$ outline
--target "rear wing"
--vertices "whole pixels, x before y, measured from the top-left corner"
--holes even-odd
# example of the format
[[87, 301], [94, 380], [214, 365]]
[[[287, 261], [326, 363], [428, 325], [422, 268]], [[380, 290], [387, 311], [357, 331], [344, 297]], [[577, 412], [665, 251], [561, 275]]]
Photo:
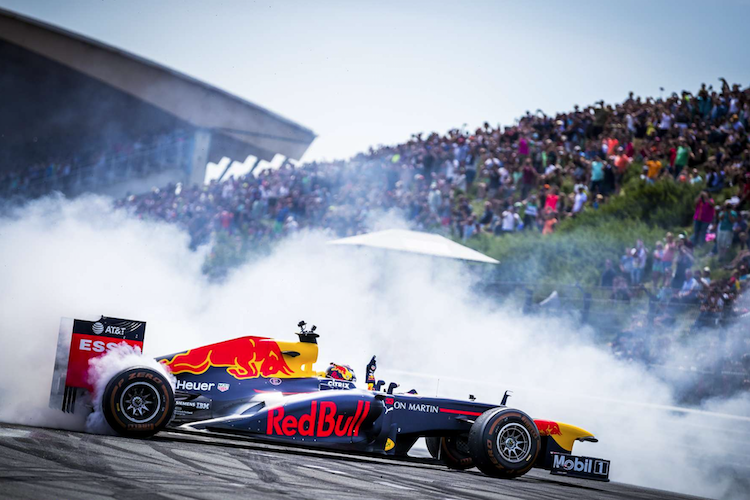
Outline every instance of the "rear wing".
[[73, 413], [76, 401], [84, 391], [94, 391], [88, 379], [89, 361], [101, 355], [120, 344], [124, 343], [142, 350], [145, 334], [146, 322], [136, 321], [102, 316], [98, 321], [90, 321], [67, 318], [61, 318], [49, 404], [51, 408]]

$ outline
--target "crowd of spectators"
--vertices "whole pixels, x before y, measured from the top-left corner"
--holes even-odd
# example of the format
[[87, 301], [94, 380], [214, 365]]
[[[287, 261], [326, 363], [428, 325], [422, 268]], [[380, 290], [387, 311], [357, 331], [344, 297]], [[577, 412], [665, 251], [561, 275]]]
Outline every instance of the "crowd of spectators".
[[37, 162], [30, 165], [4, 165], [0, 171], [0, 196], [31, 198], [46, 194], [52, 191], [60, 191], [64, 193], [74, 192], [76, 187], [94, 188], [98, 185], [105, 185], [127, 177], [140, 176], [184, 162], [189, 152], [187, 147], [188, 135], [181, 129], [141, 137], [133, 141], [122, 141], [103, 148], [95, 148], [67, 157], [50, 158], [43, 162]]
[[[361, 231], [370, 211], [398, 209], [418, 228], [449, 232], [467, 240], [481, 233], [500, 235], [528, 229], [550, 235], [560, 220], [600, 206], [617, 193], [633, 160], [642, 163], [645, 183], [668, 177], [678, 182], [700, 183], [711, 194], [729, 186], [739, 186], [742, 192], [735, 207], [746, 209], [750, 198], [750, 159], [747, 130], [750, 118], [750, 90], [723, 82], [720, 91], [703, 86], [695, 95], [685, 91], [662, 100], [629, 96], [622, 104], [589, 106], [553, 116], [527, 113], [516, 125], [504, 127], [485, 125], [473, 131], [453, 129], [446, 134], [417, 134], [404, 144], [376, 148], [346, 161], [291, 166], [197, 188], [187, 188], [175, 194], [175, 186], [124, 201], [140, 214], [177, 220], [189, 227], [194, 214], [212, 220], [213, 228], [252, 238], [274, 236], [299, 227], [326, 227], [343, 236]], [[719, 232], [720, 252], [725, 249]]]
[[[649, 251], [639, 239], [635, 247], [626, 249], [618, 270], [607, 260], [601, 278], [601, 285], [612, 289], [610, 298], [615, 301], [627, 301], [642, 294], [648, 298], [646, 314], [634, 317], [631, 326], [616, 335], [612, 343], [613, 352], [619, 357], [688, 373], [681, 395], [687, 402], [698, 402], [704, 397], [750, 390], [750, 338], [747, 328], [750, 317], [750, 294], [741, 294], [747, 289], [750, 276], [750, 248], [747, 241], [748, 211], [737, 215], [730, 204], [725, 207], [715, 206], [707, 193], [703, 191], [696, 201], [696, 224], [705, 222], [699, 219], [707, 214], [706, 203], [711, 205], [712, 217], [689, 238], [684, 233], [675, 238], [672, 233], [667, 233], [663, 241], [657, 241], [649, 259]], [[714, 279], [711, 268], [696, 266], [695, 249], [702, 245], [711, 246], [709, 254], [720, 255], [721, 245], [716, 234], [721, 231], [721, 222], [731, 219], [732, 224], [728, 229], [727, 244], [736, 244], [738, 251], [734, 259], [722, 266], [724, 278]], [[651, 287], [643, 282], [641, 270], [651, 264]], [[685, 338], [699, 340], [702, 345], [684, 349]], [[697, 335], [707, 331], [710, 335]]]
[[[629, 301], [635, 296], [646, 295], [649, 300], [649, 310], [646, 323], [650, 326], [665, 326], [674, 324], [677, 314], [687, 307], [701, 310], [693, 326], [697, 328], [729, 322], [737, 313], [744, 314], [744, 309], [734, 311], [734, 300], [746, 287], [750, 272], [750, 252], [747, 248], [747, 233], [740, 233], [740, 248], [736, 258], [723, 268], [728, 277], [714, 281], [710, 267], [695, 268], [694, 244], [683, 233], [676, 239], [668, 232], [665, 239], [657, 242], [649, 260], [648, 255], [649, 251], [640, 239], [632, 249], [627, 249], [621, 260], [619, 269], [615, 269], [610, 260], [606, 261], [601, 277], [601, 287], [611, 290], [610, 299], [618, 301]], [[652, 279], [650, 290], [642, 280], [643, 272], [650, 262]]]
[[[503, 127], [486, 124], [474, 130], [454, 129], [444, 134], [416, 134], [403, 144], [373, 148], [346, 161], [314, 162], [297, 166], [287, 162], [278, 168], [199, 186], [172, 185], [117, 201], [118, 205], [141, 217], [178, 223], [190, 233], [193, 247], [215, 239], [224, 243], [208, 257], [221, 265], [228, 248], [239, 256], [246, 250], [303, 228], [325, 228], [342, 237], [366, 231], [371, 213], [397, 210], [417, 229], [438, 231], [467, 241], [484, 233], [501, 237], [517, 231], [533, 231], [545, 236], [554, 233], [559, 222], [608, 203], [633, 176], [648, 184], [663, 180], [700, 186], [703, 190], [697, 200], [692, 234], [667, 235], [653, 246], [637, 240], [616, 263], [606, 262], [601, 284], [611, 291], [610, 300], [627, 301], [639, 293], [649, 296], [647, 325], [665, 327], [673, 324], [680, 308], [700, 308], [693, 330], [726, 321], [739, 313], [736, 299], [746, 282], [750, 260], [747, 241], [750, 200], [750, 87], [743, 89], [722, 79], [719, 89], [704, 84], [696, 93], [685, 91], [660, 99], [634, 97], [632, 92], [622, 104], [597, 104], [554, 115], [528, 112], [513, 125]], [[64, 176], [73, 169], [65, 162], [39, 166], [0, 180], [0, 185], [11, 183], [14, 190], [29, 184], [33, 176]], [[696, 250], [707, 247], [732, 276], [713, 282], [710, 269], [696, 265]], [[741, 251], [731, 263], [729, 249]]]

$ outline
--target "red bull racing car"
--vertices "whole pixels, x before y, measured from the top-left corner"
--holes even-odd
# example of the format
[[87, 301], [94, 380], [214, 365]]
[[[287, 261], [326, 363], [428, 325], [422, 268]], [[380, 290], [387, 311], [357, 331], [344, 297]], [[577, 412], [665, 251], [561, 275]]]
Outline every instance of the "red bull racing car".
[[[384, 382], [375, 380], [376, 360], [374, 356], [367, 367], [366, 389], [356, 387], [354, 371], [348, 366], [331, 364], [325, 372], [316, 372], [313, 366], [318, 356], [317, 334], [300, 321], [299, 341], [291, 342], [256, 336], [242, 337], [156, 358], [175, 377], [174, 385], [159, 370], [136, 365], [119, 372], [108, 381], [100, 399], [101, 410], [112, 429], [123, 436], [146, 438], [164, 429], [178, 427], [199, 432], [234, 434], [277, 443], [405, 457], [420, 436], [425, 438], [430, 455], [453, 469], [477, 468], [491, 476], [513, 479], [538, 466], [557, 474], [608, 481], [610, 461], [571, 455], [575, 441], [598, 441], [589, 431], [561, 422], [532, 418], [522, 411], [506, 406], [507, 391], [500, 404], [422, 396], [413, 391], [397, 394], [395, 382], [383, 391]], [[62, 319], [50, 406], [72, 413], [93, 389], [87, 377], [90, 360], [123, 343], [142, 348], [146, 323], [103, 317], [96, 322]]]

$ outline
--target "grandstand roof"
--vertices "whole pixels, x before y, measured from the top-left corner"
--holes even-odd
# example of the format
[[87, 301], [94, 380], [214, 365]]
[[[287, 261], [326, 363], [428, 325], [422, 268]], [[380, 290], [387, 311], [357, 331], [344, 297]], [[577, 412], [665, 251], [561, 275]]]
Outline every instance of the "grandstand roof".
[[83, 36], [0, 8], [0, 39], [63, 65], [156, 107], [193, 126], [212, 130], [219, 136], [239, 155], [244, 153], [269, 159], [277, 153], [289, 158], [300, 159], [316, 135], [309, 129], [257, 105], [191, 77], [138, 56]]

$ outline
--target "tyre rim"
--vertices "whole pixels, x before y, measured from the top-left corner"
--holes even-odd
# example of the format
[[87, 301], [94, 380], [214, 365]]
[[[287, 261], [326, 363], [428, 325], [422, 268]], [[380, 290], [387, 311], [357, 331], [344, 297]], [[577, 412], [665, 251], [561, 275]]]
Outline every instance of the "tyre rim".
[[497, 446], [500, 453], [505, 460], [512, 463], [517, 463], [523, 461], [529, 453], [531, 448], [531, 438], [529, 432], [523, 425], [516, 423], [509, 423], [504, 426], [497, 435]]
[[125, 417], [132, 422], [137, 423], [141, 423], [148, 422], [157, 412], [161, 405], [161, 399], [159, 394], [155, 387], [148, 383], [144, 382], [136, 382], [127, 386], [120, 397], [120, 406]]

